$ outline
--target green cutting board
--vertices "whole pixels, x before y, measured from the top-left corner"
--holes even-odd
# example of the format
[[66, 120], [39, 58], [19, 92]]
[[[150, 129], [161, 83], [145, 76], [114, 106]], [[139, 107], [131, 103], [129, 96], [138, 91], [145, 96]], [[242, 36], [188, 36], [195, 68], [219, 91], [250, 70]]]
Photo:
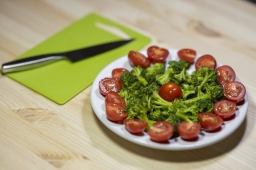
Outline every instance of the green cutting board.
[[58, 104], [64, 104], [72, 98], [91, 84], [99, 72], [107, 65], [118, 58], [127, 54], [131, 50], [138, 50], [140, 49], [150, 42], [150, 38], [140, 33], [102, 16], [95, 13], [91, 13], [52, 36], [46, 40], [20, 56], [17, 58], [23, 58], [36, 55], [43, 54], [60, 52], [83, 48], [90, 46], [124, 39], [122, 37], [97, 26], [98, 23], [117, 28], [124, 32], [135, 40], [118, 48], [93, 57], [73, 63], [67, 60], [62, 60], [45, 66], [30, 70], [12, 73], [8, 73], [7, 76], [42, 95]]

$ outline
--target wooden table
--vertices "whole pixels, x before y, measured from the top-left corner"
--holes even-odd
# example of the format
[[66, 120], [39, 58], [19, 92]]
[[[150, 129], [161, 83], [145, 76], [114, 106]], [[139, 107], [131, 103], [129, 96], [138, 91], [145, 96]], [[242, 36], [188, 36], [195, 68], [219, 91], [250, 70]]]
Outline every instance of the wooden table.
[[119, 169], [198, 169], [237, 169], [241, 170], [250, 169], [256, 169], [256, 129], [255, 125], [256, 95], [255, 87], [256, 81], [255, 77], [256, 67], [256, 5], [242, 0], [197, 0], [191, 1], [179, 0], [146, 0], [142, 1], [136, 0], [72, 0], [57, 0], [53, 1], [47, 0], [0, 0], [0, 64], [12, 60], [78, 19], [93, 11], [115, 20], [148, 35], [153, 39], [152, 44], [160, 45], [165, 47], [177, 49], [188, 47], [195, 49], [200, 53], [209, 53], [215, 56], [218, 62], [227, 64], [233, 67], [239, 77], [246, 87], [249, 98], [249, 106], [246, 118], [238, 129], [232, 134], [223, 140], [213, 145], [200, 149], [185, 151], [164, 151], [147, 148], [127, 141], [106, 128], [95, 115], [92, 109], [90, 101], [90, 86], [70, 101], [64, 105], [58, 105], [7, 77], [0, 74], [0, 169], [26, 170], [45, 169]]

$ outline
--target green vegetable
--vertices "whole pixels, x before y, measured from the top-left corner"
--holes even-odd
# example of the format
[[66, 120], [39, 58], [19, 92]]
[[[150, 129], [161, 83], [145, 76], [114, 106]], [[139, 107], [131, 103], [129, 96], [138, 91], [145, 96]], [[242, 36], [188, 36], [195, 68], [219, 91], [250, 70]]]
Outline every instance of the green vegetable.
[[[164, 120], [173, 124], [176, 130], [178, 124], [182, 121], [189, 121], [198, 122], [198, 113], [203, 112], [213, 112], [213, 104], [217, 101], [223, 99], [223, 91], [222, 87], [218, 85], [217, 78], [217, 74], [215, 70], [210, 68], [205, 67], [201, 68], [197, 71], [195, 71], [190, 74], [186, 73], [190, 64], [183, 60], [177, 61], [170, 61], [167, 69], [165, 70], [165, 63], [156, 63], [147, 68], [137, 67], [133, 67], [130, 74], [125, 72], [121, 75], [122, 89], [119, 93], [125, 100], [127, 105], [125, 109], [128, 115], [127, 119], [133, 119], [137, 118], [148, 122], [148, 129], [157, 121]], [[169, 102], [161, 98], [161, 97], [158, 93], [159, 88], [164, 84], [171, 81], [180, 86], [182, 90], [182, 98], [176, 99], [172, 102]]]

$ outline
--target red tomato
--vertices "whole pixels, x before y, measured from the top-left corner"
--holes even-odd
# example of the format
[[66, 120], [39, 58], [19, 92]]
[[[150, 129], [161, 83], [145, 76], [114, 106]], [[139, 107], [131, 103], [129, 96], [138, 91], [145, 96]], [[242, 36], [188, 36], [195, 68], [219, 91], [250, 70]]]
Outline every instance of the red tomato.
[[115, 68], [117, 69], [113, 69], [112, 72], [112, 77], [115, 78], [121, 83], [120, 77], [123, 72], [125, 72], [129, 73], [129, 71], [127, 69], [123, 68]]
[[124, 111], [125, 108], [121, 105], [114, 103], [106, 103], [106, 114], [108, 119], [115, 122], [118, 121], [120, 121], [124, 119], [129, 115], [125, 112]]
[[188, 140], [193, 139], [197, 137], [201, 130], [201, 126], [199, 123], [195, 122], [192, 122], [184, 121], [180, 123], [179, 123], [177, 127], [177, 130], [182, 139]]
[[214, 113], [219, 116], [223, 118], [224, 119], [230, 118], [230, 117], [234, 115], [235, 112], [237, 107], [236, 108], [236, 104], [237, 103], [226, 100], [222, 100], [217, 102], [214, 104]]
[[216, 69], [218, 78], [218, 84], [222, 86], [224, 86], [225, 83], [229, 81], [234, 81], [236, 79], [236, 75], [234, 71], [230, 66], [224, 65], [222, 66], [221, 66]]
[[175, 100], [177, 98], [181, 98], [182, 94], [182, 91], [180, 87], [174, 83], [170, 82], [169, 82], [165, 84], [160, 87], [159, 91], [159, 95], [165, 100], [171, 102]]
[[146, 128], [148, 124], [146, 121], [137, 119], [125, 119], [124, 122], [125, 127], [130, 133], [137, 134], [143, 132]]
[[131, 66], [140, 66], [144, 68], [148, 67], [150, 64], [150, 60], [142, 54], [138, 52], [134, 51], [130, 51], [128, 55], [129, 63], [130, 61]]
[[245, 87], [241, 82], [235, 81], [230, 81], [226, 83], [223, 88], [224, 92], [223, 92], [226, 99], [237, 103], [243, 100], [245, 96], [246, 92], [246, 88]]
[[204, 55], [198, 58], [195, 64], [195, 66], [196, 70], [200, 69], [202, 67], [209, 67], [215, 69], [216, 67], [216, 61], [214, 57], [208, 54]]
[[118, 104], [124, 107], [126, 107], [126, 104], [124, 99], [116, 92], [111, 91], [106, 95], [105, 100], [106, 105], [108, 103], [113, 103]]
[[159, 122], [154, 123], [150, 129], [148, 131], [148, 135], [149, 135], [151, 140], [158, 142], [164, 142], [171, 138], [173, 134], [174, 130], [174, 129], [173, 125], [165, 121], [157, 121]]
[[150, 46], [147, 50], [147, 54], [150, 61], [155, 62], [165, 62], [167, 57], [168, 57], [169, 53], [169, 51], [167, 49], [158, 47], [159, 46]]
[[187, 61], [189, 63], [193, 63], [196, 56], [196, 51], [192, 49], [182, 49], [178, 51], [178, 55], [180, 59]]
[[122, 89], [120, 88], [122, 88], [120, 83], [114, 78], [103, 78], [105, 79], [101, 79], [99, 83], [99, 89], [101, 94], [105, 96], [111, 91], [118, 92]]
[[202, 127], [206, 130], [204, 131], [213, 131], [219, 128], [220, 128], [223, 123], [223, 119], [220, 117], [212, 113], [204, 112], [198, 114], [198, 118]]

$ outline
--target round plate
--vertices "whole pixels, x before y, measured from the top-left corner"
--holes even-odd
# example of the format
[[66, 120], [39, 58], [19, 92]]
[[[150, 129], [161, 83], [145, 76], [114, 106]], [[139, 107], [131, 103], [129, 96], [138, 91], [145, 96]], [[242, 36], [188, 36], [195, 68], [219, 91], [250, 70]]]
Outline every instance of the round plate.
[[[112, 122], [107, 119], [105, 111], [105, 102], [104, 98], [100, 93], [98, 88], [98, 84], [100, 80], [106, 77], [111, 77], [111, 73], [114, 68], [119, 68], [121, 67], [126, 69], [131, 70], [132, 68], [129, 63], [127, 55], [123, 57], [118, 59], [114, 61], [105, 67], [97, 76], [92, 85], [91, 94], [91, 101], [92, 107], [95, 113], [99, 119], [105, 126], [118, 135], [131, 142], [151, 148], [166, 150], [187, 150], [199, 148], [211, 145], [225, 138], [235, 131], [239, 127], [243, 121], [245, 119], [248, 107], [248, 96], [246, 93], [245, 99], [243, 105], [238, 106], [238, 110], [235, 113], [235, 118], [229, 121], [225, 121], [223, 125], [221, 130], [217, 132], [208, 132], [202, 131], [199, 135], [197, 140], [193, 141], [186, 141], [179, 137], [169, 139], [168, 143], [158, 143], [151, 141], [147, 133], [146, 132], [139, 136], [129, 133], [122, 124], [117, 124]], [[178, 50], [169, 49], [170, 53], [167, 60], [178, 60], [177, 52]], [[192, 72], [194, 69], [194, 65], [191, 65], [188, 72]], [[146, 55], [146, 51], [141, 51], [142, 54]], [[197, 59], [199, 56], [197, 54]], [[237, 78], [238, 82], [240, 80]], [[217, 65], [220, 66], [220, 64]]]

